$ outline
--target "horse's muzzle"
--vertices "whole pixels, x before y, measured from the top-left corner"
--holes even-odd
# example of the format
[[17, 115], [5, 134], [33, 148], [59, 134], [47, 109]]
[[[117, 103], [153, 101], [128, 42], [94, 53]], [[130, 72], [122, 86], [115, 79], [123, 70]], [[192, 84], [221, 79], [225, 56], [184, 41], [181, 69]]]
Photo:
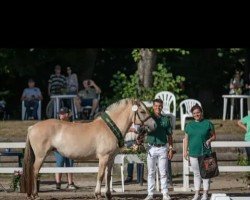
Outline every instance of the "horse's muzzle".
[[153, 118], [149, 118], [144, 124], [146, 126], [147, 126], [150, 132], [154, 130], [155, 130], [156, 126], [156, 123], [154, 119]]

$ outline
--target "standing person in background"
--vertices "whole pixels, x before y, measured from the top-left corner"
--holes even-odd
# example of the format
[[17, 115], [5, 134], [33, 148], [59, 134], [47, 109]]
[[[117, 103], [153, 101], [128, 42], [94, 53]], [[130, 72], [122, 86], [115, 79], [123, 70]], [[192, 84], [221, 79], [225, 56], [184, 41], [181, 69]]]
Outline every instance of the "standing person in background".
[[[244, 140], [248, 142], [250, 141], [250, 115], [245, 116], [243, 119], [242, 119], [237, 122], [239, 123], [237, 123], [239, 127], [240, 127], [245, 131], [245, 135]], [[250, 164], [250, 147], [245, 147], [247, 155], [248, 160], [248, 164]]]
[[244, 85], [244, 81], [241, 77], [243, 73], [238, 68], [237, 70], [236, 68], [235, 73], [232, 79], [230, 79], [230, 90], [229, 94], [240, 95], [242, 94], [242, 90]]
[[[170, 121], [168, 117], [161, 114], [163, 107], [163, 101], [160, 99], [153, 99], [153, 113], [152, 117], [155, 121], [157, 125], [156, 129], [147, 135], [148, 151], [147, 157], [148, 173], [148, 196], [144, 200], [153, 200], [153, 196], [155, 185], [156, 164], [158, 160], [158, 167], [160, 172], [161, 190], [163, 196], [163, 200], [170, 200], [171, 198], [168, 193], [167, 180], [167, 165], [168, 159], [172, 160], [173, 154], [173, 148], [172, 129]], [[169, 144], [167, 147], [167, 143]]]
[[[243, 73], [243, 72], [238, 69], [237, 70], [236, 68], [235, 73], [232, 79], [230, 79], [230, 89], [229, 94], [232, 95], [241, 95], [243, 91], [244, 81], [241, 77]], [[231, 99], [231, 105], [235, 105], [235, 112], [237, 117], [239, 118], [238, 112], [239, 110], [239, 99]]]
[[201, 199], [202, 200], [207, 200], [208, 198], [208, 192], [210, 185], [210, 179], [202, 179], [200, 173], [199, 165], [198, 161], [198, 157], [207, 154], [211, 154], [211, 143], [213, 141], [217, 138], [215, 133], [214, 126], [209, 120], [203, 118], [203, 115], [202, 108], [197, 104], [191, 108], [191, 110], [194, 120], [188, 123], [185, 127], [184, 150], [184, 158], [188, 160], [188, 156], [189, 157], [192, 169], [193, 169], [194, 176], [194, 180], [195, 194], [192, 200], [196, 200], [200, 199], [200, 195], [201, 179], [203, 182], [203, 195]]
[[64, 75], [61, 75], [61, 67], [60, 65], [56, 65], [55, 68], [55, 74], [52, 74], [49, 79], [48, 84], [48, 94], [49, 96], [54, 95], [58, 95], [63, 94], [63, 90], [65, 89], [67, 85], [66, 83], [66, 79]]
[[[54, 150], [54, 154], [56, 159], [56, 166], [59, 167], [64, 167], [64, 165], [67, 167], [73, 167], [74, 162], [72, 161], [74, 160], [65, 157], [60, 154], [59, 152], [55, 151]], [[70, 113], [68, 108], [66, 107], [64, 107], [60, 109], [59, 115], [59, 119], [63, 121], [70, 121]], [[77, 189], [73, 181], [73, 174], [71, 173], [67, 173], [68, 184], [66, 188], [69, 189], [73, 189], [73, 190]], [[61, 173], [57, 173], [55, 174], [56, 184], [56, 189], [61, 189], [61, 181], [62, 175]]]
[[38, 119], [37, 112], [39, 104], [39, 100], [42, 100], [43, 98], [43, 97], [39, 88], [37, 87], [35, 87], [35, 82], [33, 79], [29, 79], [28, 82], [28, 88], [25, 88], [23, 92], [21, 97], [21, 101], [22, 101], [24, 100], [24, 104], [26, 108], [27, 116], [28, 119]]
[[78, 79], [76, 74], [71, 72], [73, 71], [72, 70], [70, 66], [67, 67], [67, 72], [68, 76], [66, 76], [67, 90], [67, 94], [77, 94], [78, 92]]
[[249, 73], [246, 81], [244, 82], [246, 82], [245, 89], [245, 93], [246, 95], [250, 95], [250, 73]]
[[[138, 134], [138, 130], [140, 126], [140, 125], [135, 124], [133, 123], [125, 137], [124, 142], [125, 140], [125, 146], [128, 148], [130, 148], [137, 143]], [[133, 180], [133, 176], [134, 164], [132, 163], [128, 163], [127, 168], [127, 177], [125, 181], [125, 183], [131, 183]], [[138, 163], [137, 166], [137, 183], [141, 183], [139, 182], [143, 181], [143, 174], [141, 178], [140, 175], [140, 174], [144, 172], [144, 165], [140, 163]], [[142, 178], [142, 180], [139, 179]]]

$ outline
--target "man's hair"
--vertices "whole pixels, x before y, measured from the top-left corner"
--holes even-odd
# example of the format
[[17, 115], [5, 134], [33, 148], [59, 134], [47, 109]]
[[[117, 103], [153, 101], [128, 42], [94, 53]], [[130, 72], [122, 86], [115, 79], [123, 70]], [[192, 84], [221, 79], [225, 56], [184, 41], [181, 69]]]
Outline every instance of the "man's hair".
[[200, 106], [196, 103], [191, 109], [192, 114], [195, 109], [201, 110], [200, 111], [202, 114], [203, 112], [203, 111], [201, 107], [202, 106]]
[[163, 104], [163, 101], [160, 99], [154, 99], [153, 101], [153, 105], [154, 103], [158, 103]]
[[29, 80], [28, 78], [28, 83], [31, 82], [35, 82], [34, 79], [30, 78]]
[[60, 69], [61, 71], [61, 67], [58, 63], [55, 67], [55, 69]]

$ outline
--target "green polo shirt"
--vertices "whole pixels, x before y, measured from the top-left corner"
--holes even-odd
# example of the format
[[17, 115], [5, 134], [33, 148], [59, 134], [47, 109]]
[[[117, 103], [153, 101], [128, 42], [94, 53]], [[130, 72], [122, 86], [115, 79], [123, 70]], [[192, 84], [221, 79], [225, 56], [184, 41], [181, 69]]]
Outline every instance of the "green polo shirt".
[[204, 119], [200, 121], [194, 121], [194, 120], [188, 123], [185, 127], [185, 132], [188, 136], [188, 141], [189, 155], [192, 157], [197, 157], [205, 154], [209, 154], [211, 153], [211, 149], [206, 149], [203, 145], [211, 136], [214, 131], [214, 125], [208, 120]]
[[160, 117], [152, 116], [156, 123], [156, 129], [153, 131], [149, 133], [148, 132], [147, 139], [147, 143], [154, 144], [166, 144], [167, 142], [167, 135], [171, 135], [172, 133], [172, 129], [170, 121], [168, 117], [167, 116], [163, 116], [161, 115]]
[[250, 115], [247, 116], [242, 119], [241, 118], [241, 122], [245, 125], [246, 125], [247, 129], [247, 132], [245, 134], [245, 141], [250, 141]]

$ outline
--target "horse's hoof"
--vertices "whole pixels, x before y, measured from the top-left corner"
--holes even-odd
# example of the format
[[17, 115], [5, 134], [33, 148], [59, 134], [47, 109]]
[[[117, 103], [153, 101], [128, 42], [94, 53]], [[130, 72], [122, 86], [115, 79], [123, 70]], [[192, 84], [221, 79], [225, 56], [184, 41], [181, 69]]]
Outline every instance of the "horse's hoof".
[[27, 200], [31, 200], [34, 199], [30, 196], [27, 196], [26, 198]]
[[107, 200], [111, 200], [112, 198], [110, 191], [109, 193], [106, 193], [105, 195], [105, 199]]
[[33, 199], [36, 200], [40, 200], [40, 197], [36, 194], [37, 195], [33, 195]]
[[96, 192], [95, 197], [96, 199], [99, 200], [101, 199], [101, 193], [99, 193], [97, 194]]

